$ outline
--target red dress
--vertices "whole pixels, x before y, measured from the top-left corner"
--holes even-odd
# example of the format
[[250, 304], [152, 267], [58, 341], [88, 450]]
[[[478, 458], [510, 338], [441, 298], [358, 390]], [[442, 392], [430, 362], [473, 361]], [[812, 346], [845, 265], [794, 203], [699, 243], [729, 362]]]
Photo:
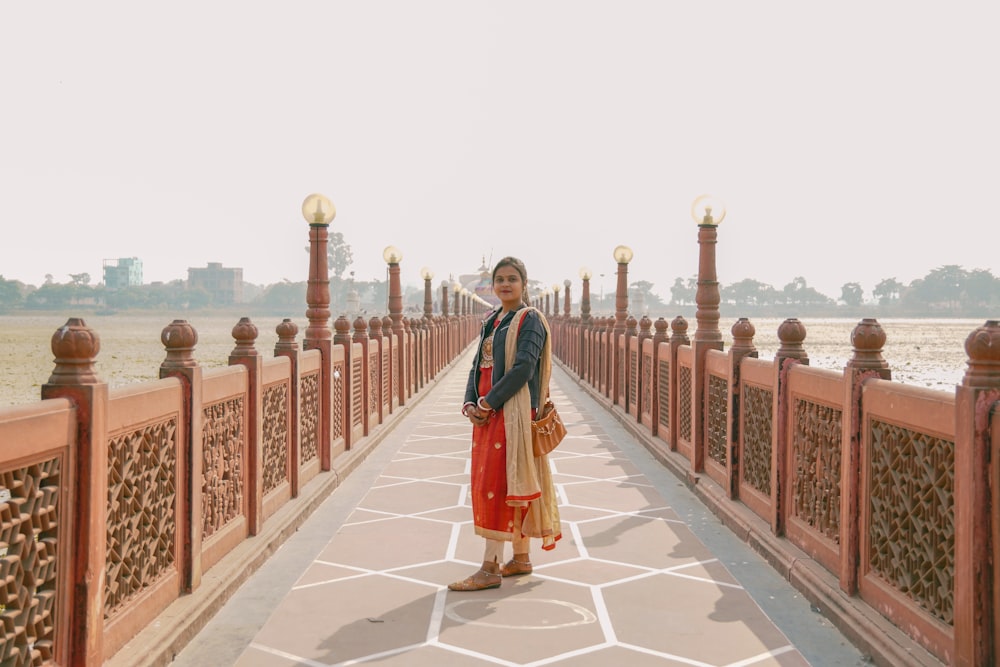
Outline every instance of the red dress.
[[[494, 410], [484, 426], [474, 426], [471, 456], [471, 495], [475, 530], [477, 534], [489, 539], [512, 540], [516, 509], [507, 504], [506, 453], [506, 438], [503, 411], [501, 407]], [[486, 396], [492, 387], [492, 333], [483, 343], [478, 391], [479, 396]], [[500, 318], [494, 324], [494, 330], [499, 326]]]

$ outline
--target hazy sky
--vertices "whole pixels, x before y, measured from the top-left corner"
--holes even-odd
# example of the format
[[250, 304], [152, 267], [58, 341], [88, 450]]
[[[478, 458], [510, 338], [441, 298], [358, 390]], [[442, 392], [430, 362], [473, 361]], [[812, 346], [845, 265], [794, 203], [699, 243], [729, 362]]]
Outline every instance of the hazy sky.
[[948, 263], [1000, 273], [1000, 217], [994, 195], [1000, 182], [1000, 51], [998, 2], [878, 2], [474, 1], [182, 2], [5, 2], [0, 9], [0, 275], [32, 284], [87, 271], [98, 283], [104, 258], [139, 257], [146, 282], [187, 278], [186, 268], [214, 262], [243, 267], [245, 280], [255, 283], [306, 280], [308, 227], [299, 211], [310, 192], [326, 193], [339, 210], [333, 225], [353, 248], [356, 278], [383, 278], [383, 247], [400, 247], [404, 282], [417, 284], [422, 265], [443, 277], [474, 271], [482, 261], [513, 254], [525, 260], [531, 277], [549, 284], [571, 278], [579, 295], [578, 269], [585, 264], [613, 290], [613, 247], [623, 243], [635, 249], [629, 278], [650, 281], [665, 299], [675, 278], [695, 275], [699, 248], [689, 204], [704, 192], [726, 201], [729, 215], [719, 228], [718, 275], [724, 285], [752, 277], [780, 289], [798, 275], [827, 296], [838, 297], [844, 282], [859, 281], [867, 294], [884, 277], [906, 283]]

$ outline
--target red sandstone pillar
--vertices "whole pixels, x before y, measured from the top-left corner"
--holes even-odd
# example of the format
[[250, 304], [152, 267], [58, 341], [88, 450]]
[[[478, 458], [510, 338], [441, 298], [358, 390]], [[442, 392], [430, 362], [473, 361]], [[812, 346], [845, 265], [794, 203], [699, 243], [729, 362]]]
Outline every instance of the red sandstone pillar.
[[728, 353], [729, 365], [727, 422], [727, 469], [728, 477], [727, 491], [731, 499], [738, 498], [739, 474], [739, 461], [733, 453], [738, 451], [740, 435], [741, 415], [740, 374], [742, 360], [746, 358], [757, 358], [758, 353], [753, 343], [755, 328], [747, 318], [742, 317], [730, 328], [734, 343]]
[[669, 376], [669, 404], [665, 409], [669, 410], [668, 421], [669, 426], [668, 437], [669, 449], [673, 451], [677, 450], [679, 427], [679, 383], [678, 350], [680, 346], [690, 346], [690, 340], [687, 334], [689, 326], [685, 318], [678, 316], [671, 321], [671, 330], [669, 358], [670, 369]]
[[275, 345], [274, 352], [275, 357], [283, 356], [288, 358], [290, 363], [290, 385], [289, 408], [289, 448], [290, 470], [289, 480], [291, 496], [296, 498], [299, 494], [299, 474], [301, 462], [300, 445], [301, 434], [299, 428], [301, 408], [300, 403], [300, 383], [299, 350], [295, 339], [298, 332], [298, 326], [289, 318], [284, 318], [276, 328], [278, 339]]
[[159, 378], [176, 377], [181, 381], [183, 396], [182, 413], [178, 430], [178, 486], [177, 495], [182, 505], [178, 511], [182, 518], [178, 526], [183, 542], [182, 578], [188, 592], [200, 587], [202, 575], [201, 550], [203, 530], [203, 511], [202, 496], [203, 474], [203, 427], [202, 368], [194, 358], [194, 350], [198, 340], [197, 330], [184, 319], [176, 319], [162, 330], [161, 339], [166, 351], [166, 356], [160, 367]]
[[797, 318], [788, 318], [778, 327], [779, 348], [775, 355], [774, 404], [772, 414], [772, 464], [771, 468], [772, 510], [771, 524], [773, 533], [780, 536], [784, 534], [786, 508], [789, 501], [788, 476], [788, 458], [789, 436], [787, 432], [787, 412], [791, 408], [788, 392], [787, 374], [790, 367], [796, 363], [808, 364], [809, 360], [802, 343], [806, 335], [806, 328]]
[[331, 451], [332, 349], [332, 333], [328, 324], [330, 313], [330, 294], [328, 270], [328, 226], [336, 214], [333, 205], [322, 195], [312, 194], [303, 203], [303, 214], [310, 225], [310, 257], [306, 299], [308, 307], [306, 313], [309, 322], [304, 335], [303, 350], [319, 349], [321, 354], [320, 395], [320, 436], [318, 444], [321, 471], [331, 470]]
[[353, 344], [350, 332], [351, 326], [345, 315], [340, 315], [334, 323], [336, 333], [333, 338], [333, 345], [342, 345], [344, 349], [344, 366], [342, 382], [344, 389], [342, 393], [343, 400], [342, 411], [343, 417], [342, 432], [344, 437], [345, 449], [350, 449], [353, 445], [353, 404], [352, 397], [354, 380], [353, 375], [353, 362], [352, 358]]
[[369, 345], [375, 346], [376, 354], [376, 364], [374, 372], [370, 372], [368, 376], [377, 378], [377, 392], [378, 414], [379, 424], [384, 423], [386, 416], [387, 407], [383, 399], [388, 393], [389, 389], [384, 386], [384, 379], [388, 377], [388, 373], [384, 371], [382, 367], [383, 361], [383, 348], [382, 321], [380, 317], [374, 315], [369, 321]]
[[1000, 651], [1000, 628], [997, 611], [1000, 606], [1000, 557], [997, 546], [1000, 542], [1000, 438], [1000, 320], [990, 320], [970, 334], [965, 342], [968, 367], [961, 383], [956, 388], [955, 479], [955, 582], [954, 617], [955, 655], [954, 664], [958, 667], [982, 667], [994, 665]]
[[263, 500], [264, 472], [262, 394], [262, 384], [261, 380], [263, 360], [255, 348], [255, 342], [260, 332], [248, 317], [242, 317], [231, 331], [236, 344], [229, 357], [229, 365], [243, 365], [247, 370], [246, 439], [246, 482], [248, 531], [251, 536], [259, 534], [263, 521]]
[[616, 308], [614, 318], [614, 326], [609, 337], [609, 341], [611, 365], [608, 386], [612, 405], [616, 404], [624, 393], [624, 388], [619, 386], [619, 366], [625, 362], [621, 357], [618, 344], [621, 337], [625, 334], [628, 311], [628, 264], [633, 257], [631, 249], [626, 246], [621, 245], [616, 247], [613, 254], [618, 266], [617, 275], [616, 298]]
[[842, 553], [839, 577], [842, 590], [851, 595], [857, 593], [860, 552], [859, 520], [860, 516], [861, 478], [860, 474], [863, 421], [861, 412], [863, 385], [868, 379], [875, 378], [891, 380], [891, 369], [881, 354], [887, 337], [880, 324], [873, 318], [863, 318], [850, 334], [854, 352], [844, 369], [845, 408], [842, 420], [840, 540]]
[[[647, 362], [645, 361], [644, 348], [645, 341], [652, 338], [652, 322], [647, 315], [643, 315], [639, 322], [639, 331], [636, 341], [637, 360], [636, 369], [637, 375], [635, 385], [636, 389], [635, 406], [635, 418], [638, 423], [642, 423], [644, 402], [644, 394], [650, 391], [654, 385], [652, 378], [653, 369], [647, 369]], [[650, 405], [652, 405], [652, 397], [650, 397]]]
[[73, 506], [64, 510], [68, 516], [73, 514], [71, 542], [69, 625], [69, 654], [74, 665], [97, 666], [103, 662], [104, 594], [106, 571], [107, 524], [107, 430], [108, 386], [96, 376], [94, 363], [100, 348], [100, 336], [80, 318], [71, 318], [51, 336], [51, 348], [55, 358], [55, 367], [47, 383], [41, 387], [41, 399], [64, 398], [73, 403], [77, 412], [76, 445], [76, 470], [66, 471], [75, 479]]
[[404, 332], [402, 308], [402, 294], [400, 282], [400, 264], [402, 254], [394, 246], [388, 246], [383, 253], [383, 257], [387, 264], [389, 273], [388, 302], [389, 315], [393, 322], [392, 330], [400, 342], [398, 364], [400, 372], [399, 391], [398, 399], [400, 405], [405, 405], [407, 394], [406, 388], [407, 384], [406, 379], [409, 375], [407, 367], [406, 358], [408, 343], [404, 338]]
[[367, 324], [360, 314], [353, 322], [354, 331], [353, 338], [353, 343], [359, 343], [361, 347], [361, 377], [352, 380], [361, 384], [361, 403], [360, 407], [362, 415], [363, 435], [367, 436], [370, 432], [371, 427], [370, 420], [370, 391], [371, 379], [370, 381], [369, 342], [367, 331]]
[[660, 408], [660, 383], [663, 379], [659, 373], [660, 351], [660, 344], [669, 340], [666, 332], [669, 325], [663, 317], [659, 317], [653, 324], [654, 332], [652, 338], [653, 343], [651, 376], [652, 382], [650, 389], [652, 393], [651, 418], [651, 435], [655, 436], [659, 435], [660, 429], [659, 420]]
[[723, 350], [723, 337], [718, 325], [720, 317], [719, 313], [720, 293], [716, 270], [717, 223], [713, 220], [710, 209], [698, 225], [699, 260], [696, 299], [696, 329], [692, 345], [694, 367], [692, 373], [691, 402], [692, 443], [693, 447], [692, 473], [703, 472], [707, 433], [706, 424], [705, 392], [707, 388], [706, 355], [708, 350]]

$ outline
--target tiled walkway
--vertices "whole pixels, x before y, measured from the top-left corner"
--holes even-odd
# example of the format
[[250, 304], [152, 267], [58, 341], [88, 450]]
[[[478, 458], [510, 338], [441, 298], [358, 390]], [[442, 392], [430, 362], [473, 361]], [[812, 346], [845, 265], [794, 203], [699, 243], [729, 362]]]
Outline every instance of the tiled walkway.
[[576, 384], [557, 368], [552, 390], [570, 435], [550, 458], [559, 495], [564, 537], [553, 552], [543, 552], [533, 540], [534, 574], [506, 579], [499, 589], [470, 593], [450, 592], [445, 585], [473, 573], [481, 564], [483, 542], [473, 532], [468, 494], [470, 425], [458, 414], [469, 358], [444, 375], [378, 449], [241, 590], [176, 660], [175, 665], [305, 666], [352, 665], [700, 665], [864, 665], [861, 655], [756, 555], [735, 538]]

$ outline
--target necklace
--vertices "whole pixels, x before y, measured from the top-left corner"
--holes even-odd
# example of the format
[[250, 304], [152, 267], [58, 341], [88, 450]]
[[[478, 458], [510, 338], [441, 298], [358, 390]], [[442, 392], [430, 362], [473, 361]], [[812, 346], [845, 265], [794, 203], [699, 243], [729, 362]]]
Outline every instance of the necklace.
[[489, 334], [484, 340], [481, 347], [481, 351], [479, 367], [482, 368], [491, 368], [494, 362], [493, 351], [493, 341], [496, 328], [500, 322], [499, 317], [494, 323], [493, 328]]

